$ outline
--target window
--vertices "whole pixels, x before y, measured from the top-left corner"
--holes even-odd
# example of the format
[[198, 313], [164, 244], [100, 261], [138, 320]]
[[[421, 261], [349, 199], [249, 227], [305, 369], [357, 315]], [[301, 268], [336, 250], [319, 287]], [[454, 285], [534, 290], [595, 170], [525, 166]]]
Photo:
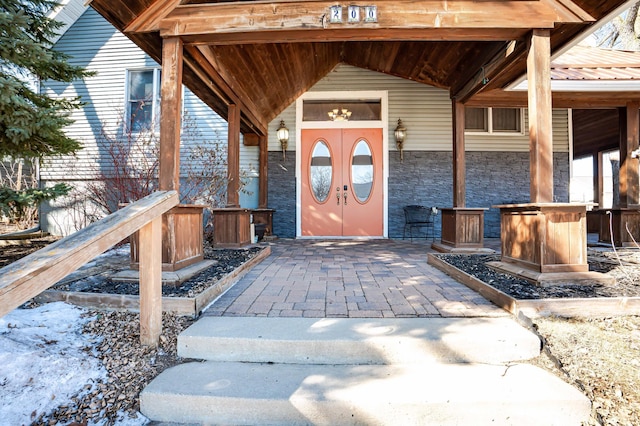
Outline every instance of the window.
[[382, 103], [380, 99], [375, 100], [347, 100], [343, 101], [321, 100], [303, 100], [303, 121], [372, 121], [381, 120], [382, 112]]
[[507, 133], [522, 133], [522, 113], [521, 109], [515, 108], [465, 108], [465, 130], [468, 132]]
[[147, 130], [154, 130], [158, 120], [160, 109], [160, 69], [152, 69], [148, 70], [141, 70], [129, 71], [127, 77], [127, 103], [126, 107], [127, 121], [130, 130], [137, 132]]

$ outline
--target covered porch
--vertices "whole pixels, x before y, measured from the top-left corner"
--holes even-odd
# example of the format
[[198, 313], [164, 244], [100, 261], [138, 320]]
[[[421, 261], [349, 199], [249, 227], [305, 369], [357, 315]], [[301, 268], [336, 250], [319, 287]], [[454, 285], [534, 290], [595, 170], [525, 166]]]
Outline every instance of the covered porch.
[[[246, 241], [246, 213], [239, 208], [239, 149], [241, 138], [259, 145], [259, 209], [268, 209], [269, 151], [287, 149], [275, 139], [278, 115], [340, 63], [380, 72], [446, 90], [450, 97], [452, 124], [452, 206], [441, 206], [454, 214], [443, 215], [443, 229], [451, 230], [441, 242], [445, 249], [483, 248], [483, 210], [489, 206], [467, 206], [464, 121], [466, 105], [495, 106], [502, 102], [513, 105], [511, 98], [503, 99], [504, 89], [526, 73], [529, 83], [524, 105], [529, 108], [530, 202], [513, 210], [550, 208], [571, 225], [554, 235], [552, 251], [578, 243], [577, 256], [556, 255], [554, 270], [565, 272], [586, 270], [586, 206], [568, 206], [554, 203], [552, 108], [550, 65], [552, 56], [563, 52], [594, 23], [627, 5], [622, 1], [550, 1], [435, 2], [381, 1], [372, 6], [290, 1], [267, 3], [247, 1], [221, 2], [167, 0], [123, 2], [93, 0], [90, 5], [162, 65], [162, 112], [160, 128], [160, 190], [179, 190], [180, 170], [179, 157], [183, 83], [228, 122], [228, 158], [227, 219], [223, 225], [226, 235], [235, 241]], [[519, 226], [503, 227], [502, 253], [516, 254], [505, 242], [519, 243], [534, 231], [533, 252], [546, 252], [550, 247], [537, 223], [521, 221]], [[532, 268], [544, 273], [544, 260], [535, 259]], [[502, 260], [527, 263], [533, 259], [510, 256]], [[296, 156], [296, 173], [301, 158]], [[387, 132], [394, 127], [381, 125]], [[169, 235], [164, 244], [173, 240]]]

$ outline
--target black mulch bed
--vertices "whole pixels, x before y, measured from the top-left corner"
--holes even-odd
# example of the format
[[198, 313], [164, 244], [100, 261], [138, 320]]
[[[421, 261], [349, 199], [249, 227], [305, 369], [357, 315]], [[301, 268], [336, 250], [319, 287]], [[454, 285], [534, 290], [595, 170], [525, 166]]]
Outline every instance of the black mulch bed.
[[627, 265], [619, 267], [611, 263], [589, 259], [589, 269], [596, 272], [608, 273], [616, 277], [616, 285], [588, 285], [566, 284], [542, 287], [534, 285], [527, 281], [512, 275], [498, 272], [488, 267], [485, 263], [500, 260], [500, 255], [472, 255], [450, 254], [438, 254], [437, 257], [457, 268], [516, 299], [576, 298], [617, 297], [640, 297], [640, 277], [638, 265]]
[[[163, 285], [162, 292], [163, 297], [194, 297], [226, 275], [261, 252], [264, 247], [253, 247], [245, 249], [212, 249], [205, 246], [204, 258], [208, 260], [215, 260], [216, 263], [199, 274], [179, 285]], [[97, 277], [93, 279], [83, 279], [62, 285], [53, 286], [53, 290], [126, 295], [139, 295], [139, 284], [135, 282], [119, 282]]]

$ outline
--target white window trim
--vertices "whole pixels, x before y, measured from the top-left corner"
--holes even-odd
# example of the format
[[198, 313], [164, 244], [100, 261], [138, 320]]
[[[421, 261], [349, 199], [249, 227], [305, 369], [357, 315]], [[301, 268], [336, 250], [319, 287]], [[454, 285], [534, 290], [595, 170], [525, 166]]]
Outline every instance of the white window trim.
[[519, 136], [525, 134], [525, 125], [524, 108], [509, 108], [512, 109], [518, 109], [520, 117], [520, 131], [493, 131], [493, 120], [492, 107], [483, 107], [487, 110], [487, 131], [473, 130], [465, 130], [465, 135], [481, 135], [504, 136]]
[[129, 92], [130, 82], [130, 74], [133, 72], [138, 72], [153, 71], [153, 90], [154, 96], [152, 102], [152, 124], [151, 129], [154, 134], [158, 134], [159, 130], [160, 116], [159, 117], [161, 98], [161, 67], [145, 67], [141, 68], [130, 68], [125, 71], [125, 93], [124, 100], [125, 104], [124, 109], [125, 113], [123, 126], [128, 131], [134, 134], [140, 132], [130, 128], [131, 117]]

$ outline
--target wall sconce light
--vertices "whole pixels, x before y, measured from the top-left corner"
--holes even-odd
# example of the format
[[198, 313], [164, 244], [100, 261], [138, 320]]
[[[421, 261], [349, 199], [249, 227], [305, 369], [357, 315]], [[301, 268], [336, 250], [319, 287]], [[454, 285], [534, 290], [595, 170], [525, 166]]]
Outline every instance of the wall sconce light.
[[279, 140], [283, 154], [283, 160], [286, 160], [286, 152], [288, 144], [289, 135], [289, 131], [285, 124], [283, 120], [281, 120], [280, 125], [276, 132], [278, 140]]
[[398, 124], [394, 131], [396, 142], [396, 146], [400, 153], [400, 157], [402, 163], [403, 160], [403, 144], [405, 140], [406, 136], [406, 130], [407, 130], [404, 126], [401, 120], [402, 119], [398, 119]]

